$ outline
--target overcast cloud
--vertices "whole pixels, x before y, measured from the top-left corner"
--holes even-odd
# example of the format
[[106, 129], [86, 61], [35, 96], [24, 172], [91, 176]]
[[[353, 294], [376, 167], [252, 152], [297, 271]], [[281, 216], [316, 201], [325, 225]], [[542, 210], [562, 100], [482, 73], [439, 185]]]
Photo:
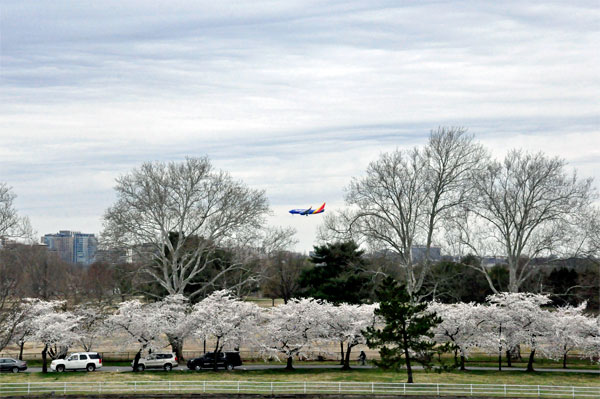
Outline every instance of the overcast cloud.
[[3, 1], [0, 6], [0, 180], [13, 186], [20, 212], [29, 216], [40, 235], [65, 229], [99, 233], [103, 211], [114, 201], [114, 178], [147, 160], [180, 160], [187, 156], [209, 155], [214, 164], [254, 187], [266, 189], [274, 212], [272, 223], [297, 227], [300, 251], [310, 250], [319, 217], [291, 217], [287, 209], [327, 203], [326, 212], [342, 205], [344, 189], [352, 176], [358, 176], [382, 151], [424, 144], [430, 129], [442, 125], [465, 126], [500, 158], [509, 148], [521, 147], [563, 157], [584, 176], [591, 176], [600, 182], [599, 85], [598, 81], [600, 12], [597, 1], [479, 1], [345, 1], [331, 2], [287, 1], [210, 2], [188, 1]]

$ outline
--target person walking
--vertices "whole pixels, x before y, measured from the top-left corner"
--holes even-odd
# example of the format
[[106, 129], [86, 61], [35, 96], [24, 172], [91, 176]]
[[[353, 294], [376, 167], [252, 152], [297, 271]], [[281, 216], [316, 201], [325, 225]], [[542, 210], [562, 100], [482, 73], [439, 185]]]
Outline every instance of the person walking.
[[362, 366], [365, 366], [366, 364], [366, 355], [364, 351], [361, 351], [359, 355], [358, 359], [361, 363]]

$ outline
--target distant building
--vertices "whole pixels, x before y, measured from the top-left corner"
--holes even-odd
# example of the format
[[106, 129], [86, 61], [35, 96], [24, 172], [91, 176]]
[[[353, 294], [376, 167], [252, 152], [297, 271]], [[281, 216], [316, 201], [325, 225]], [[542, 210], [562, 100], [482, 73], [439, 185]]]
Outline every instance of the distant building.
[[486, 268], [491, 268], [497, 265], [506, 264], [507, 262], [507, 257], [503, 256], [484, 256], [480, 258], [481, 264], [481, 265]]
[[[411, 246], [411, 255], [413, 262], [419, 263], [425, 259], [427, 248], [426, 246]], [[439, 247], [431, 246], [429, 249], [429, 260], [433, 262], [437, 262], [442, 259], [441, 252], [441, 248]]]
[[0, 237], [0, 249], [4, 247], [7, 247], [12, 245], [17, 244], [17, 241], [4, 237]]
[[66, 262], [74, 264], [89, 265], [94, 262], [97, 250], [97, 240], [94, 234], [89, 234], [66, 230], [62, 230], [55, 234], [46, 234], [41, 238], [41, 242], [47, 245], [48, 250], [56, 252], [60, 258]]

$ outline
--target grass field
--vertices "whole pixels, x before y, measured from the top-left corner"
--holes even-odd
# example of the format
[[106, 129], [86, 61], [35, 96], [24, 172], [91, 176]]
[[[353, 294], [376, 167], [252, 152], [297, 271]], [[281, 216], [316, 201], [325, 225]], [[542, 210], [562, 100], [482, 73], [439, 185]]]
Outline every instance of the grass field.
[[[0, 383], [17, 382], [68, 381], [72, 382], [95, 381], [127, 381], [194, 380], [271, 381], [327, 381], [406, 382], [406, 373], [386, 371], [377, 369], [360, 369], [345, 371], [337, 369], [297, 369], [293, 371], [286, 371], [282, 369], [272, 369], [270, 370], [257, 370], [225, 372], [202, 371], [197, 373], [177, 371], [167, 372], [158, 371], [138, 373], [128, 372], [124, 373], [100, 372], [91, 373], [81, 372], [53, 373], [44, 374], [40, 373], [27, 373], [13, 374], [9, 373], [0, 375]], [[415, 382], [422, 383], [479, 384], [545, 385], [586, 386], [600, 386], [600, 376], [596, 374], [572, 373], [559, 372], [555, 373], [527, 373], [519, 371], [468, 371], [464, 372], [456, 371], [439, 373], [422, 371], [416, 371], [414, 375]]]
[[[466, 363], [466, 368], [477, 366], [497, 368], [497, 360], [490, 356], [475, 356], [468, 359]], [[592, 362], [588, 359], [570, 358], [566, 366], [571, 369], [600, 370], [600, 364]], [[549, 368], [558, 369], [562, 368], [562, 362], [548, 359], [538, 359], [534, 364], [534, 369], [540, 369]], [[340, 362], [328, 360], [329, 361], [295, 361], [295, 364], [304, 365], [336, 365]], [[260, 359], [243, 359], [245, 365], [258, 365], [262, 364], [281, 365], [281, 362], [267, 362]], [[106, 366], [130, 366], [131, 361], [115, 361], [105, 360], [103, 364]], [[527, 365], [527, 358], [525, 357], [520, 361], [512, 361], [512, 367], [517, 368], [525, 368]], [[41, 367], [41, 360], [27, 360], [28, 367]], [[448, 365], [453, 364], [453, 360], [450, 355], [443, 356], [444, 362]], [[502, 367], [507, 368], [506, 358], [503, 358]]]

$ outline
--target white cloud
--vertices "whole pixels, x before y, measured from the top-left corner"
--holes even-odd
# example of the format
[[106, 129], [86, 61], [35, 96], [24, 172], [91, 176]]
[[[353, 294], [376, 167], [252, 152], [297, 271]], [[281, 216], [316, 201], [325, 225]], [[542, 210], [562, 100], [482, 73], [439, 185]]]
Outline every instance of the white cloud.
[[98, 232], [103, 211], [113, 198], [111, 179], [146, 160], [166, 160], [208, 154], [218, 167], [226, 169], [253, 186], [266, 189], [277, 215], [273, 222], [302, 226], [299, 249], [307, 250], [312, 246], [314, 220], [290, 219], [285, 209], [327, 203], [342, 204], [343, 187], [383, 151], [422, 143], [430, 130], [440, 125], [466, 126], [499, 156], [509, 148], [520, 146], [564, 157], [584, 175], [600, 179], [598, 133], [600, 55], [597, 50], [599, 9], [595, 2], [417, 2], [402, 4], [387, 1], [291, 2], [268, 1], [236, 2], [182, 2], [108, 1], [87, 3], [4, 1], [0, 15], [0, 102], [0, 179], [14, 186], [22, 211], [29, 214], [40, 233], [72, 228]]

